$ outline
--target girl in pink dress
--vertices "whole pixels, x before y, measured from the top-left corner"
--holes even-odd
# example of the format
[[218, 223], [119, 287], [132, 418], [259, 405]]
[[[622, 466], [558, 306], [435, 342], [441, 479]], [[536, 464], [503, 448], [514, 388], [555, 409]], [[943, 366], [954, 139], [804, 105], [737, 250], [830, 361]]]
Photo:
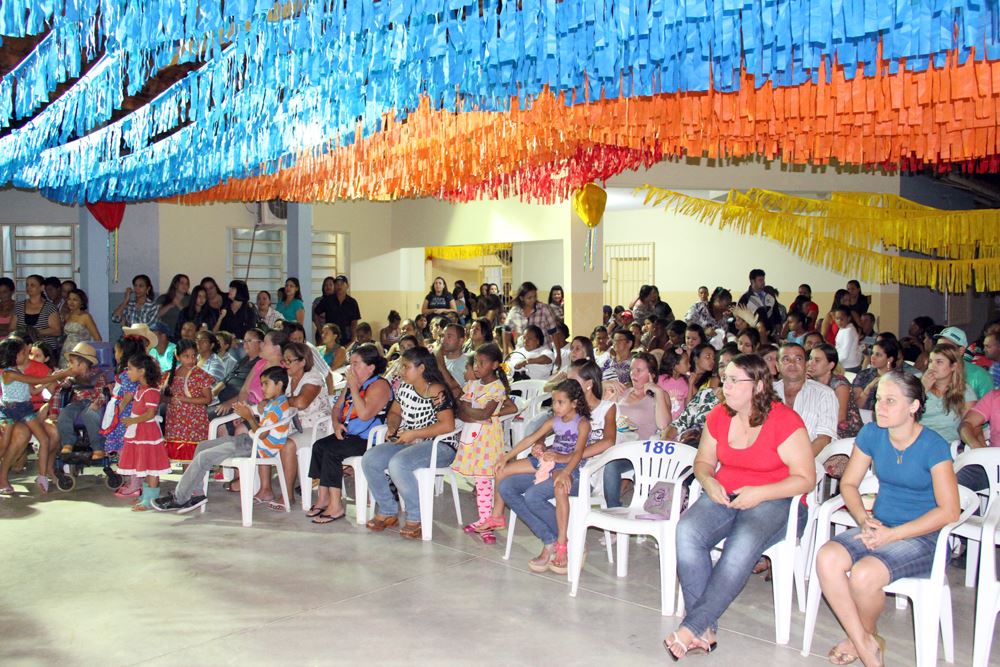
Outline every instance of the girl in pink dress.
[[140, 498], [133, 507], [133, 511], [145, 511], [151, 509], [153, 500], [159, 497], [159, 477], [170, 472], [170, 464], [160, 426], [155, 420], [160, 398], [159, 384], [161, 372], [158, 363], [151, 357], [144, 353], [135, 355], [128, 360], [127, 372], [129, 379], [138, 384], [131, 405], [131, 416], [121, 419], [126, 428], [123, 447], [119, 461], [120, 474], [146, 478]]

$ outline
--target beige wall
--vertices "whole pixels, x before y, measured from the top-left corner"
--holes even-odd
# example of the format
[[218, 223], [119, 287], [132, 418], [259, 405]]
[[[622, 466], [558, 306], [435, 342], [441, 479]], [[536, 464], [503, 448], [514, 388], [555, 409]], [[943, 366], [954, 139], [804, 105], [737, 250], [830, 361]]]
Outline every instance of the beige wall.
[[472, 202], [465, 204], [452, 204], [431, 200], [405, 200], [393, 204], [393, 245], [397, 247], [414, 247], [529, 241], [563, 238], [567, 217], [566, 205], [533, 205], [514, 200], [504, 200], [492, 202]]
[[229, 238], [228, 228], [252, 228], [255, 218], [252, 205], [234, 204], [219, 204], [200, 206], [186, 206], [159, 204], [160, 285], [167, 285], [175, 273], [186, 273], [194, 283], [203, 277], [212, 276], [223, 286], [228, 280], [227, 254]]
[[[677, 317], [681, 317], [696, 299], [698, 286], [705, 285], [711, 290], [720, 285], [731, 290], [735, 300], [747, 289], [749, 270], [760, 267], [766, 271], [768, 283], [780, 291], [780, 302], [787, 305], [795, 298], [799, 284], [808, 283], [812, 287], [814, 300], [824, 315], [832, 303], [835, 290], [843, 288], [852, 276], [844, 276], [803, 260], [776, 242], [761, 237], [740, 235], [732, 231], [724, 231], [691, 217], [662, 209], [645, 208], [637, 210], [613, 211], [606, 213], [604, 221], [605, 242], [611, 244], [641, 242], [655, 242], [654, 280], [664, 300], [671, 304]], [[880, 326], [895, 330], [898, 326], [898, 290], [862, 283], [863, 292], [872, 296], [872, 311], [880, 315]]]
[[[349, 275], [364, 318], [379, 329], [390, 309], [400, 310], [404, 318], [417, 312], [433, 275], [442, 273], [451, 285], [458, 276], [468, 282], [473, 270], [459, 264], [434, 266], [425, 263], [424, 246], [508, 242], [517, 244], [514, 283], [532, 279], [544, 292], [553, 282], [566, 285], [571, 307], [582, 326], [592, 304], [599, 315], [602, 252], [596, 259], [594, 276], [581, 270], [583, 237], [568, 204], [533, 205], [514, 200], [453, 204], [432, 200], [407, 200], [391, 203], [348, 202], [314, 206], [313, 228], [349, 234]], [[738, 294], [746, 288], [748, 270], [760, 266], [768, 272], [768, 280], [790, 301], [800, 282], [810, 282], [821, 310], [829, 307], [834, 291], [849, 279], [804, 262], [770, 241], [723, 232], [693, 220], [652, 210], [609, 210], [601, 227], [606, 243], [654, 240], [656, 247], [656, 280], [663, 294], [680, 314], [694, 301], [698, 284], [724, 284]], [[832, 169], [786, 168], [776, 163], [750, 161], [735, 165], [683, 162], [663, 162], [643, 172], [627, 172], [610, 179], [609, 187], [634, 187], [647, 183], [674, 189], [723, 191], [731, 187], [755, 187], [808, 194], [842, 190], [899, 192], [898, 177], [836, 172]], [[195, 281], [205, 275], [226, 276], [227, 227], [251, 227], [255, 218], [252, 205], [230, 204], [189, 207], [160, 205], [160, 284], [165, 284], [176, 271], [188, 273]], [[898, 292], [864, 285], [885, 328], [898, 328]], [[575, 300], [572, 284], [579, 286]]]

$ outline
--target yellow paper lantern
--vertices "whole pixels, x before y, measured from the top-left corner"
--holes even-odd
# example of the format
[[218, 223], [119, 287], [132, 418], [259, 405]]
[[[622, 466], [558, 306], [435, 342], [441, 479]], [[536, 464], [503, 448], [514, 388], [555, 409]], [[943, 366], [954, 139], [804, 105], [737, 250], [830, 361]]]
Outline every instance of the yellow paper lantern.
[[573, 194], [573, 207], [575, 212], [590, 229], [594, 229], [601, 221], [605, 210], [607, 199], [607, 194], [605, 190], [594, 183], [589, 183]]
[[607, 194], [604, 189], [592, 182], [587, 184], [575, 192], [572, 198], [572, 204], [575, 212], [588, 227], [588, 233], [583, 255], [584, 269], [593, 271], [594, 266], [594, 255], [596, 251], [596, 227], [601, 222], [607, 201]]

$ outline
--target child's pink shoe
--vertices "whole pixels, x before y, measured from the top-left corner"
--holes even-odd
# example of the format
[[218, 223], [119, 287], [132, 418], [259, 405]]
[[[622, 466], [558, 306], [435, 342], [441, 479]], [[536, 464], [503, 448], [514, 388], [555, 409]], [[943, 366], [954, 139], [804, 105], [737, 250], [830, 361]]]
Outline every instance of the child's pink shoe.
[[467, 533], [481, 533], [490, 532], [497, 529], [506, 529], [506, 523], [505, 517], [493, 517], [491, 516], [471, 524], [466, 525], [463, 530]]
[[482, 541], [488, 545], [495, 545], [497, 541], [495, 534], [491, 531], [489, 532], [485, 532], [481, 534]]

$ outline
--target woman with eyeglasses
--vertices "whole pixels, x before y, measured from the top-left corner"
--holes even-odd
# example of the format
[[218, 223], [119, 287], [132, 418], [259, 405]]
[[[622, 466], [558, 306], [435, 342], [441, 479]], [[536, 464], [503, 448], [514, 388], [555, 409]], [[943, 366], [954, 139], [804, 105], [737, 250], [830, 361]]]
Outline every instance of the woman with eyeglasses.
[[[325, 379], [319, 372], [313, 369], [313, 355], [305, 343], [287, 341], [281, 346], [282, 364], [288, 373], [288, 383], [286, 391], [290, 407], [296, 408], [299, 430], [292, 429], [280, 454], [290, 504], [294, 501], [294, 486], [298, 476], [297, 447], [311, 445], [312, 428], [330, 412], [330, 404]], [[285, 506], [274, 498], [269, 474], [263, 474], [259, 496], [273, 498], [265, 503], [271, 510], [283, 512]], [[322, 428], [317, 434], [320, 438], [328, 434]]]
[[[686, 609], [685, 619], [664, 641], [664, 647], [677, 660], [692, 652], [710, 652], [715, 648], [718, 620], [743, 588], [759, 558], [768, 547], [778, 542], [785, 533], [791, 497], [808, 492], [815, 486], [815, 468], [809, 439], [802, 419], [790, 408], [783, 405], [775, 394], [767, 365], [758, 355], [741, 354], [728, 363], [723, 378], [723, 402], [708, 414], [694, 465], [694, 475], [704, 491], [680, 518], [676, 534], [677, 567]], [[720, 559], [714, 566], [711, 553], [721, 540], [727, 540]], [[806, 513], [800, 512], [800, 529]]]

